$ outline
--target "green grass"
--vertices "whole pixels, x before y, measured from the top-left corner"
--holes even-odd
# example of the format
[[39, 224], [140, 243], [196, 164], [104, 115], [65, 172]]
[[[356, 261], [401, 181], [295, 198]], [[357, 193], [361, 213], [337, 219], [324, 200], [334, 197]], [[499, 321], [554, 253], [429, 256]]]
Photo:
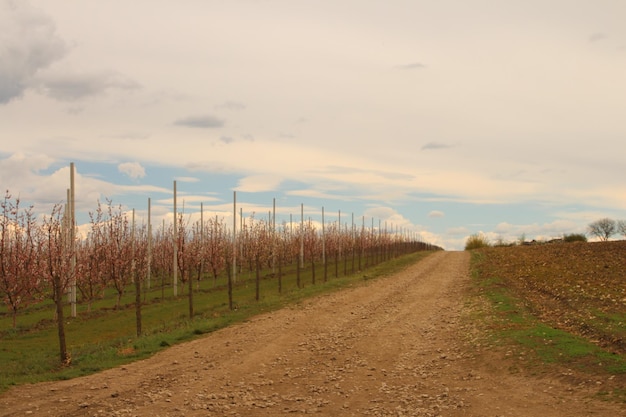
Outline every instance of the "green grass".
[[0, 393], [12, 386], [43, 381], [67, 379], [89, 374], [147, 357], [170, 346], [197, 338], [203, 335], [262, 313], [278, 309], [306, 298], [354, 285], [359, 285], [370, 279], [390, 274], [418, 261], [432, 252], [418, 252], [393, 259], [361, 272], [351, 273], [351, 262], [348, 266], [348, 275], [343, 276], [344, 264], [339, 267], [339, 277], [335, 277], [334, 265], [328, 266], [328, 279], [325, 283], [322, 266], [316, 268], [316, 285], [312, 284], [311, 269], [301, 272], [301, 288], [297, 288], [295, 274], [292, 270], [283, 279], [283, 292], [278, 293], [278, 280], [264, 270], [265, 277], [261, 283], [261, 296], [259, 301], [255, 300], [255, 272], [240, 274], [233, 292], [236, 309], [229, 311], [225, 277], [220, 277], [215, 287], [211, 278], [200, 281], [200, 289], [194, 289], [194, 318], [189, 319], [187, 287], [179, 284], [179, 296], [173, 298], [171, 286], [164, 287], [165, 299], [161, 298], [160, 280], [153, 279], [153, 287], [142, 295], [145, 301], [142, 307], [142, 337], [136, 337], [135, 296], [131, 285], [123, 298], [121, 309], [115, 309], [115, 294], [109, 289], [103, 299], [93, 303], [89, 313], [85, 305], [79, 305], [77, 318], [70, 318], [69, 305], [65, 308], [66, 338], [72, 362], [70, 366], [60, 366], [57, 329], [53, 316], [53, 304], [48, 301], [29, 308], [18, 315], [18, 327], [13, 330], [10, 314], [0, 314], [0, 346]]

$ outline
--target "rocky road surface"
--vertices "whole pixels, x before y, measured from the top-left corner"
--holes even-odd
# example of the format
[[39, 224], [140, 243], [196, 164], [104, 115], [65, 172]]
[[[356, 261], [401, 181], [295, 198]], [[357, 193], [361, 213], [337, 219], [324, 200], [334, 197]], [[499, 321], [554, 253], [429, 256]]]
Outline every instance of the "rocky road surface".
[[308, 300], [298, 305], [256, 317], [247, 322], [217, 331], [201, 339], [173, 347], [146, 360], [78, 379], [17, 387], [0, 396], [0, 416], [147, 416], [156, 417], [201, 416], [484, 416], [626, 416], [624, 406], [594, 399], [589, 392], [569, 383], [560, 375], [536, 377], [510, 373], [501, 355], [471, 345], [473, 326], [466, 313], [467, 305], [469, 254], [465, 252], [437, 252], [400, 273], [338, 292]]

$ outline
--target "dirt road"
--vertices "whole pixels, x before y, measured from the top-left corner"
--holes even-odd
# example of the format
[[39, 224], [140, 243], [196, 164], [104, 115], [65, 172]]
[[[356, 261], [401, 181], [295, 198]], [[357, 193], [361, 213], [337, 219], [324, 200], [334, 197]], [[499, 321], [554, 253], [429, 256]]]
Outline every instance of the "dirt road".
[[625, 416], [625, 410], [618, 405], [595, 400], [560, 378], [540, 379], [506, 372], [508, 365], [490, 356], [489, 351], [472, 349], [466, 336], [472, 325], [464, 317], [464, 296], [468, 288], [469, 255], [464, 252], [437, 252], [399, 274], [369, 282], [362, 286], [310, 300], [296, 306], [254, 318], [248, 322], [215, 332], [199, 340], [173, 347], [147, 360], [79, 379], [19, 387], [0, 396], [0, 416], [44, 415], [61, 416], [296, 416], [313, 414], [328, 416]]

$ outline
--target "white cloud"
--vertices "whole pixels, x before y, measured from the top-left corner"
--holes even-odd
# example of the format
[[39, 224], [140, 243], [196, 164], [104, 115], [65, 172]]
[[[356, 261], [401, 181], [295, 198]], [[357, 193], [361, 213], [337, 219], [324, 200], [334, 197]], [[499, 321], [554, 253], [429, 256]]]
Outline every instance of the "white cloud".
[[49, 169], [54, 162], [52, 158], [42, 154], [29, 155], [21, 153], [16, 153], [5, 159], [0, 159], [0, 178], [2, 178], [2, 195], [7, 189], [13, 197], [20, 200], [23, 207], [33, 205], [40, 212], [49, 212], [52, 208], [51, 204], [63, 201], [66, 197], [66, 191], [69, 186], [69, 170], [64, 182], [58, 175], [52, 174], [42, 175], [40, 171]]
[[442, 236], [432, 232], [424, 230], [417, 230], [412, 237], [412, 239], [415, 235], [415, 239], [422, 242], [431, 244], [445, 249], [445, 242]]
[[[0, 176], [3, 180], [3, 186], [11, 192], [14, 197], [20, 197], [23, 201], [33, 205], [37, 212], [49, 212], [54, 204], [64, 204], [67, 197], [67, 191], [70, 187], [70, 168], [69, 164], [53, 169], [60, 162], [42, 154], [24, 154], [16, 153], [5, 159], [0, 159]], [[162, 188], [149, 185], [126, 186], [120, 185], [83, 175], [80, 170], [80, 165], [77, 165], [75, 174], [76, 202], [77, 209], [85, 212], [93, 210], [97, 201], [107, 197], [131, 194], [169, 191]], [[41, 172], [50, 170], [51, 172]]]
[[137, 179], [145, 177], [146, 173], [145, 174], [145, 169], [140, 163], [136, 162], [128, 162], [126, 163], [122, 163], [118, 165], [119, 172], [123, 173], [133, 179]]
[[247, 176], [239, 180], [238, 184], [235, 188], [236, 191], [245, 192], [262, 192], [273, 191], [277, 189], [282, 181], [281, 177], [277, 175], [265, 175], [261, 174], [259, 175], [255, 175]]
[[194, 128], [218, 128], [224, 126], [224, 120], [214, 116], [210, 115], [202, 115], [198, 116], [190, 116], [185, 118], [179, 119], [174, 122], [175, 125]]
[[0, 159], [0, 176], [5, 184], [12, 184], [23, 185], [28, 184], [30, 180], [30, 176], [48, 168], [55, 160], [44, 154], [36, 154], [28, 155], [21, 152], [17, 152], [4, 159]]
[[[181, 192], [177, 190], [177, 209], [181, 212], [186, 213], [186, 218], [193, 215], [199, 217], [199, 211], [201, 204], [204, 211], [213, 209], [208, 204], [222, 201], [221, 199], [211, 195], [204, 195]], [[173, 195], [171, 198], [158, 200], [158, 203], [166, 205], [170, 210], [173, 205]], [[219, 205], [221, 211], [222, 204]]]
[[423, 69], [427, 67], [423, 64], [419, 62], [414, 62], [412, 63], [401, 65], [396, 66], [396, 68], [404, 70], [408, 70]]
[[72, 73], [65, 70], [56, 69], [53, 71], [46, 71], [36, 77], [36, 81], [39, 91], [52, 98], [62, 101], [75, 101], [89, 97], [103, 94], [111, 90], [135, 90], [141, 87], [138, 83], [125, 76], [114, 71], [100, 71], [94, 72]]
[[599, 32], [594, 32], [596, 33], [592, 33], [589, 37], [589, 41], [592, 42], [597, 42], [605, 39], [608, 37], [605, 33]]
[[[412, 230], [423, 231], [421, 227], [413, 224], [410, 220], [406, 218], [394, 208], [381, 206], [382, 207], [376, 207], [368, 208], [364, 213], [365, 219], [370, 218], [379, 219], [381, 223], [379, 227], [384, 228], [386, 223], [389, 231], [397, 228], [395, 227]], [[377, 223], [374, 227], [378, 227]]]
[[216, 106], [217, 109], [228, 110], [242, 110], [246, 109], [246, 105], [242, 103], [234, 101], [226, 101]]
[[175, 179], [176, 181], [186, 183], [195, 183], [201, 181], [196, 177], [191, 177], [181, 176], [177, 176]]
[[437, 142], [429, 142], [427, 143], [421, 147], [421, 150], [426, 150], [443, 149], [448, 148], [451, 146], [446, 144]]
[[343, 195], [337, 195], [333, 194], [313, 188], [309, 189], [289, 190], [285, 192], [286, 195], [303, 197], [310, 198], [316, 198], [324, 201], [333, 200], [339, 200], [348, 201], [351, 199]]
[[124, 139], [125, 140], [145, 140], [149, 138], [151, 134], [144, 132], [140, 132], [134, 131], [136, 132], [124, 132], [108, 135], [102, 135], [103, 138]]
[[470, 230], [466, 227], [465, 226], [461, 226], [459, 227], [453, 227], [446, 230], [446, 234], [448, 235], [455, 236], [466, 236], [470, 234]]
[[433, 218], [441, 218], [445, 217], [445, 213], [442, 211], [436, 210], [432, 210], [434, 211], [429, 212], [428, 217]]
[[0, 54], [0, 104], [5, 104], [21, 96], [33, 83], [33, 77], [41, 70], [46, 68], [66, 55], [68, 49], [64, 41], [57, 35], [55, 25], [51, 18], [42, 12], [33, 8], [26, 2], [19, 2], [7, 0], [0, 0]]
[[220, 139], [220, 141], [226, 144], [232, 143], [235, 140], [231, 137], [227, 136], [221, 136]]

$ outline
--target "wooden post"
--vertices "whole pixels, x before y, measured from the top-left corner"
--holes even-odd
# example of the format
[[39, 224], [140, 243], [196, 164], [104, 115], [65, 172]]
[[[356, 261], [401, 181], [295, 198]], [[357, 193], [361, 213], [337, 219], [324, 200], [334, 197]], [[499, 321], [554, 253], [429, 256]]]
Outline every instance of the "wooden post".
[[322, 260], [324, 272], [324, 282], [327, 282], [327, 266], [326, 256], [325, 235], [325, 223], [324, 208], [322, 205]]
[[71, 256], [71, 282], [70, 291], [71, 301], [70, 299], [71, 307], [71, 317], [77, 317], [77, 295], [76, 272], [76, 259], [75, 228], [76, 224], [75, 217], [75, 166], [72, 161], [70, 164], [70, 185], [69, 218], [69, 232]]
[[276, 260], [276, 229], [275, 224], [276, 210], [276, 200], [277, 199], [273, 198], [273, 203], [271, 223], [271, 240], [272, 262], [271, 260], [272, 266], [272, 274], [276, 274], [276, 266], [275, 268]]
[[178, 270], [178, 259], [177, 261], [178, 253], [178, 241], [177, 218], [177, 197], [176, 182], [174, 179], [173, 186], [173, 212], [174, 216], [173, 223], [173, 293], [176, 298], [178, 290], [177, 292], [178, 276], [177, 278]]
[[236, 197], [236, 191], [233, 191], [233, 242], [232, 240], [233, 247], [232, 278], [232, 282], [236, 282], [237, 272], [237, 239], [236, 235], [237, 225]]
[[146, 284], [148, 290], [151, 286], [151, 274], [152, 252], [152, 237], [151, 214], [151, 200], [152, 199], [148, 198], [148, 234], [147, 239], [148, 237], [147, 248], [147, 269]]
[[131, 237], [132, 259], [132, 265], [131, 269], [132, 273], [132, 278], [134, 282], [135, 286], [135, 301], [136, 323], [136, 335], [141, 337], [142, 331], [141, 299], [141, 278], [137, 275], [136, 270], [136, 252], [135, 248], [136, 246], [135, 241], [136, 237], [135, 210], [134, 208], [132, 211], [132, 232]]
[[304, 268], [304, 224], [303, 207], [303, 203], [301, 203], [301, 216], [300, 237], [300, 266]]

